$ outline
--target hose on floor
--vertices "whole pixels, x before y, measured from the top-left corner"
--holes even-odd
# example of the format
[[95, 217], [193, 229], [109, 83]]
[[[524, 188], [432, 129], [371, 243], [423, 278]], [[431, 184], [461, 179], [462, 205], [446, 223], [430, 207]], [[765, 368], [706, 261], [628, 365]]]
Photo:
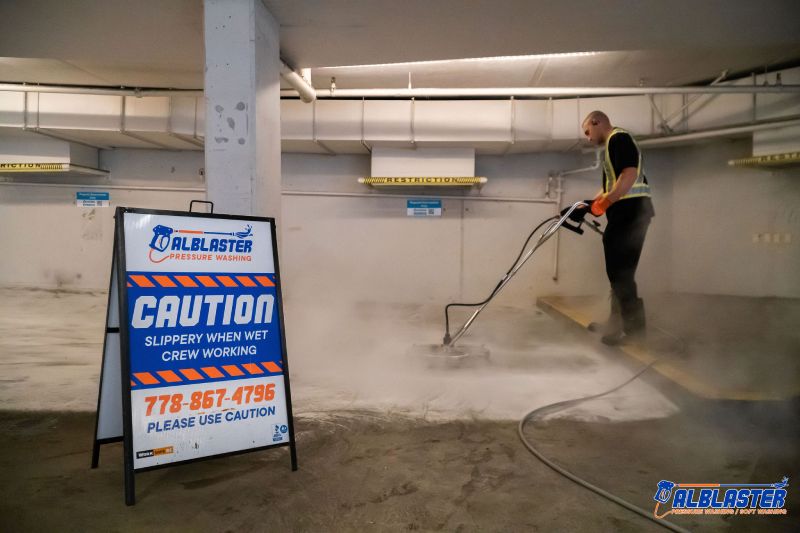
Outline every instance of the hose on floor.
[[547, 414], [551, 414], [579, 404], [589, 400], [596, 399], [616, 392], [640, 377], [655, 364], [659, 361], [655, 360], [647, 365], [626, 381], [604, 392], [575, 399], [557, 402], [540, 407], [529, 412], [521, 419], [518, 425], [518, 434], [520, 439], [529, 452], [550, 468], [579, 485], [667, 529], [681, 533], [689, 533], [689, 531], [671, 522], [661, 519], [656, 519], [651, 512], [641, 508], [593, 484], [565, 469], [546, 457], [525, 437], [524, 428], [527, 422], [534, 421]]

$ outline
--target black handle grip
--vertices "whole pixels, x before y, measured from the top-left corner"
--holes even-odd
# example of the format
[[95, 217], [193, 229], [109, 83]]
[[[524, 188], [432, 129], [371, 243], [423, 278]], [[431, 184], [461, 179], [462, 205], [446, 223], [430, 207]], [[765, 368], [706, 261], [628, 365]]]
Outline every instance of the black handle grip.
[[189, 208], [189, 212], [193, 212], [193, 206], [195, 203], [199, 203], [206, 204], [210, 205], [210, 213], [212, 213], [213, 215], [214, 209], [214, 203], [210, 201], [198, 200], [191, 200], [190, 203]]
[[581, 224], [574, 225], [570, 224], [568, 220], [566, 220], [562, 223], [562, 227], [563, 227], [580, 235], [581, 235], [585, 232], [584, 231], [581, 226]]

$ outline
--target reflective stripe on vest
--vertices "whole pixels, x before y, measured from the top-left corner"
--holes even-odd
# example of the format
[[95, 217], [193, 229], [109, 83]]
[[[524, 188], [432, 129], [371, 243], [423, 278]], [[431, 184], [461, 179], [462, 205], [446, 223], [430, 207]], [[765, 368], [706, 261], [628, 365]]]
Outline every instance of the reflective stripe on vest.
[[642, 171], [642, 158], [641, 151], [632, 135], [622, 128], [614, 128], [606, 141], [605, 154], [603, 166], [604, 170], [604, 192], [608, 192], [612, 190], [618, 178], [612, 164], [609, 151], [610, 140], [616, 133], [628, 133], [637, 149], [638, 154], [637, 177], [630, 191], [619, 199], [650, 196], [650, 188]]

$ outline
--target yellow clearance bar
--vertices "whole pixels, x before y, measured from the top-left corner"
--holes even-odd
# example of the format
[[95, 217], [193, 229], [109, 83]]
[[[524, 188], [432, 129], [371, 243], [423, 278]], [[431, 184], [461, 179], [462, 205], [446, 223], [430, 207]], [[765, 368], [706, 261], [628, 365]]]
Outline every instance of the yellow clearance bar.
[[800, 163], [800, 151], [796, 152], [792, 152], [737, 159], [730, 160], [728, 164], [731, 166], [740, 167], [765, 166], [778, 166], [791, 165]]
[[60, 172], [69, 170], [69, 163], [0, 163], [0, 172]]
[[373, 186], [457, 186], [461, 187], [480, 186], [484, 184], [489, 180], [485, 177], [366, 177], [358, 179], [358, 183]]

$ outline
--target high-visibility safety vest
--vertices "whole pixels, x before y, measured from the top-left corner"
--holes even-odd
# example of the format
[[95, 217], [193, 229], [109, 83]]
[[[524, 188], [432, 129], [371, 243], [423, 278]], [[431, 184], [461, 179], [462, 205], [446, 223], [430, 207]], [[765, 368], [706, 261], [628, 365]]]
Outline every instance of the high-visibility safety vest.
[[618, 178], [615, 171], [610, 157], [609, 148], [611, 139], [615, 134], [622, 133], [627, 133], [631, 138], [638, 152], [637, 178], [630, 190], [623, 196], [619, 199], [625, 199], [637, 197], [650, 197], [650, 187], [642, 170], [642, 155], [637, 143], [631, 134], [622, 128], [614, 128], [609, 135], [606, 141], [605, 153], [603, 166], [604, 170], [604, 192], [607, 193], [612, 190]]

